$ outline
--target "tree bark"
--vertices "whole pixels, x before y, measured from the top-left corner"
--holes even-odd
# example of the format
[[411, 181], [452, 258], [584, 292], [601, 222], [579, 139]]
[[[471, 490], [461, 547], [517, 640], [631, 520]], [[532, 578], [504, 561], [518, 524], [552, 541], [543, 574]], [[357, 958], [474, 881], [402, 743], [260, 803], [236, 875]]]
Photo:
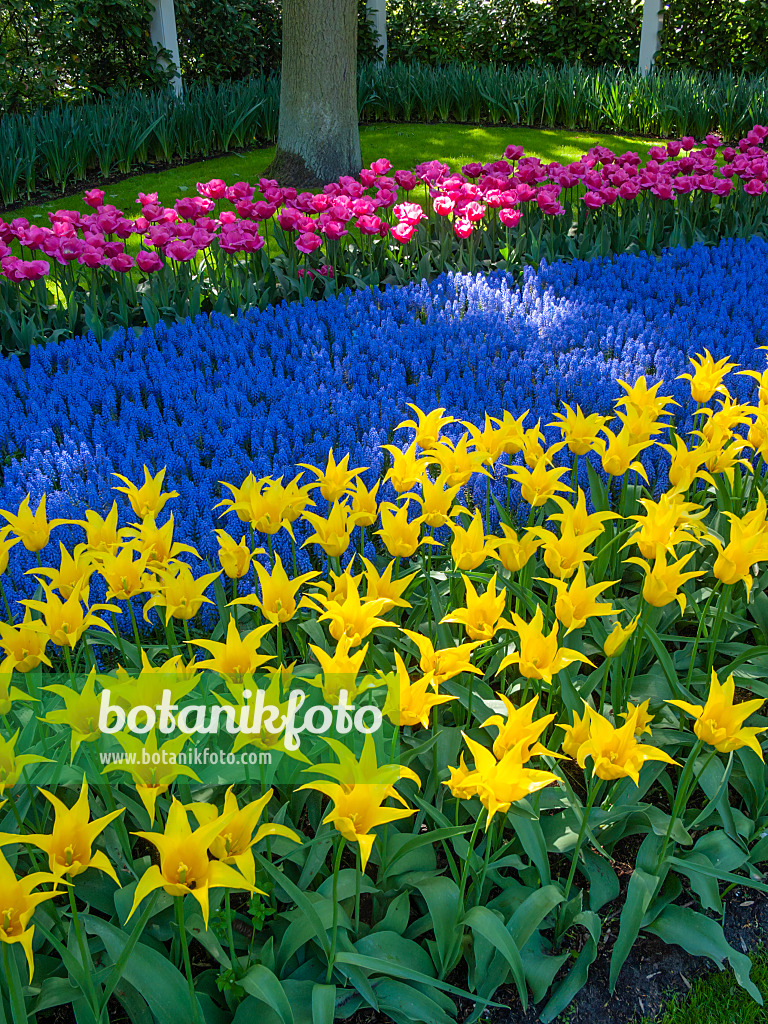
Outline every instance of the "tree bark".
[[341, 175], [357, 175], [362, 167], [357, 113], [357, 0], [283, 0], [282, 74], [277, 149], [275, 157], [266, 174], [282, 184], [305, 188], [318, 187], [336, 179]]

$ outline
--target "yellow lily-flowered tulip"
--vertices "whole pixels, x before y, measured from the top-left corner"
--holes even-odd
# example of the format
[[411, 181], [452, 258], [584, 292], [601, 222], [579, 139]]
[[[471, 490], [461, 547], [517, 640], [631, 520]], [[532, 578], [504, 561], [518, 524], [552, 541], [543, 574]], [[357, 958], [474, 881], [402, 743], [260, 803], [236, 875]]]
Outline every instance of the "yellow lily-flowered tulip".
[[415, 440], [405, 451], [394, 445], [381, 445], [382, 449], [388, 451], [392, 458], [392, 465], [384, 477], [384, 482], [391, 481], [393, 488], [400, 494], [411, 490], [422, 482], [426, 475], [430, 460], [418, 454]]
[[544, 754], [556, 757], [561, 756], [545, 748], [539, 741], [540, 736], [555, 718], [554, 714], [545, 715], [534, 721], [533, 714], [538, 704], [538, 697], [535, 697], [526, 704], [518, 708], [502, 693], [497, 693], [497, 697], [504, 703], [507, 712], [506, 717], [498, 714], [493, 715], [481, 724], [481, 729], [494, 726], [498, 731], [493, 747], [493, 756], [500, 760], [507, 752], [517, 747], [523, 764], [529, 761], [531, 757]]
[[229, 579], [240, 579], [249, 573], [252, 562], [256, 555], [265, 553], [264, 548], [259, 548], [255, 551], [251, 551], [244, 537], [237, 543], [225, 530], [217, 529], [215, 533], [218, 543], [218, 558], [223, 571]]
[[378, 517], [378, 504], [376, 498], [381, 481], [377, 481], [369, 491], [361, 477], [357, 477], [348, 492], [352, 512], [356, 517], [357, 526], [366, 527], [374, 524]]
[[27, 599], [20, 602], [28, 608], [39, 611], [43, 616], [42, 620], [30, 620], [27, 629], [37, 629], [51, 640], [54, 644], [74, 650], [86, 629], [98, 625], [112, 635], [113, 631], [106, 622], [93, 612], [98, 611], [110, 611], [117, 615], [122, 612], [118, 606], [107, 604], [94, 604], [87, 611], [84, 607], [79, 590], [74, 590], [66, 601], [62, 601], [47, 584], [42, 583], [46, 601]]
[[73, 521], [73, 525], [81, 526], [86, 534], [86, 545], [91, 554], [114, 553], [123, 542], [126, 535], [126, 528], [118, 529], [118, 510], [116, 501], [114, 501], [108, 515], [103, 518], [91, 509], [85, 511], [85, 519]]
[[556, 622], [549, 634], [545, 634], [542, 607], [537, 606], [536, 613], [529, 624], [518, 615], [512, 612], [512, 627], [519, 635], [519, 650], [505, 657], [499, 667], [499, 674], [509, 665], [517, 665], [519, 673], [526, 678], [539, 679], [551, 685], [552, 678], [564, 668], [577, 661], [591, 665], [593, 664], [586, 656], [577, 651], [558, 647], [558, 636], [559, 624]]
[[421, 481], [421, 495], [416, 494], [412, 497], [421, 505], [422, 517], [425, 524], [433, 529], [445, 525], [448, 521], [450, 510], [461, 488], [457, 485], [448, 488], [443, 477], [439, 475], [435, 480], [431, 480], [426, 475]]
[[753, 581], [752, 566], [768, 558], [768, 523], [766, 519], [766, 502], [762, 492], [758, 491], [757, 508], [740, 517], [733, 513], [726, 512], [722, 513], [730, 522], [730, 539], [726, 545], [713, 534], [710, 539], [718, 554], [713, 567], [714, 576], [726, 585], [733, 585], [742, 580], [749, 596]]
[[403, 629], [402, 633], [411, 639], [419, 651], [421, 671], [425, 676], [429, 676], [431, 683], [435, 689], [444, 682], [464, 672], [482, 675], [482, 670], [471, 664], [471, 656], [473, 651], [482, 644], [482, 641], [475, 641], [436, 650], [429, 638], [409, 629]]
[[601, 433], [606, 436], [597, 439], [595, 449], [600, 455], [603, 468], [609, 475], [617, 477], [623, 476], [630, 471], [637, 472], [647, 483], [647, 474], [641, 463], [635, 457], [649, 447], [646, 439], [634, 440], [625, 426], [616, 434], [605, 426]]
[[502, 452], [509, 455], [515, 454], [523, 450], [524, 444], [524, 429], [523, 424], [528, 415], [527, 411], [515, 419], [510, 412], [505, 410], [500, 418], [492, 418], [497, 425], [499, 433], [503, 438]]
[[0, 647], [6, 655], [11, 669], [24, 673], [28, 672], [44, 663], [51, 668], [51, 662], [44, 652], [50, 639], [32, 620], [30, 608], [25, 608], [24, 618], [20, 624], [14, 625], [0, 622]]
[[469, 481], [472, 475], [476, 473], [490, 477], [491, 475], [487, 467], [489, 456], [483, 451], [470, 450], [471, 436], [465, 433], [455, 444], [447, 437], [442, 439], [425, 453], [429, 461], [438, 465], [446, 487], [463, 486]]
[[[236, 753], [248, 746], [253, 746], [267, 754], [283, 753], [292, 758], [306, 763], [309, 759], [298, 749], [287, 748], [285, 735], [286, 715], [289, 709], [288, 700], [283, 700], [282, 693], [287, 690], [291, 674], [291, 669], [282, 666], [273, 670], [265, 670], [269, 681], [266, 687], [258, 687], [253, 677], [246, 677], [242, 684], [227, 680], [226, 685], [234, 700], [236, 720], [250, 723], [248, 729], [239, 731], [235, 737], [232, 751]], [[265, 714], [259, 723], [259, 729], [255, 728], [254, 717], [256, 702], [263, 699], [262, 707], [276, 707], [279, 713], [274, 721]], [[220, 704], [232, 703], [217, 694]]]
[[55, 875], [43, 872], [26, 873], [18, 879], [4, 856], [0, 851], [0, 942], [12, 945], [18, 943], [24, 951], [28, 966], [30, 983], [34, 973], [33, 942], [35, 926], [30, 923], [35, 910], [38, 905], [60, 894], [62, 890], [54, 888], [54, 891], [33, 893], [33, 889], [42, 884], [51, 883], [57, 884], [59, 880]]
[[348, 492], [356, 477], [369, 467], [348, 468], [349, 454], [345, 455], [338, 464], [336, 464], [332, 447], [329, 452], [325, 470], [309, 464], [299, 463], [300, 467], [312, 472], [318, 479], [309, 487], [313, 488], [319, 488], [320, 493], [325, 500], [331, 504], [337, 502]]
[[487, 456], [487, 460], [490, 465], [494, 464], [509, 445], [509, 435], [507, 430], [497, 425], [498, 421], [493, 418], [486, 412], [483, 431], [479, 429], [471, 423], [462, 421], [462, 424], [470, 434], [475, 450]]
[[469, 769], [465, 762], [465, 754], [462, 750], [458, 767], [448, 766], [449, 779], [443, 783], [456, 799], [467, 800], [477, 795], [477, 783], [479, 779], [478, 773], [473, 769]]
[[740, 364], [729, 362], [727, 356], [715, 362], [708, 349], [704, 348], [704, 354], [696, 354], [688, 360], [693, 368], [694, 372], [680, 374], [677, 379], [684, 379], [690, 382], [692, 400], [699, 403], [708, 402], [716, 392], [728, 393], [723, 384], [724, 377]]
[[696, 503], [684, 501], [680, 493], [673, 491], [662, 494], [657, 503], [648, 498], [641, 498], [640, 503], [645, 510], [645, 515], [632, 515], [627, 518], [637, 524], [623, 548], [636, 544], [645, 559], [654, 558], [659, 550], [673, 554], [676, 546], [683, 543], [701, 543], [702, 537], [707, 536], [707, 530], [698, 521], [708, 513]]
[[392, 574], [395, 564], [394, 560], [389, 561], [385, 570], [380, 574], [374, 564], [363, 556], [362, 561], [365, 567], [366, 591], [366, 599], [370, 601], [381, 599], [386, 602], [383, 610], [389, 610], [396, 607], [403, 608], [409, 608], [412, 606], [402, 597], [405, 591], [418, 574], [416, 572], [408, 574], [395, 580], [392, 579]]
[[704, 706], [678, 700], [670, 700], [666, 702], [681, 709], [695, 719], [694, 732], [698, 739], [725, 754], [747, 746], [764, 761], [764, 753], [756, 737], [767, 730], [763, 728], [745, 727], [742, 723], [765, 703], [761, 698], [734, 704], [735, 688], [734, 675], [730, 674], [724, 683], [720, 683], [716, 672], [712, 670], [709, 694]]
[[[482, 515], [479, 509], [474, 511], [467, 527], [455, 522], [446, 523], [453, 533], [453, 541], [451, 547], [451, 555], [456, 568], [462, 571], [473, 570], [482, 564], [487, 558], [491, 558], [497, 546], [497, 541], [495, 537], [485, 535]], [[456, 508], [453, 513], [463, 511], [467, 510]]]
[[553, 495], [552, 500], [560, 507], [560, 512], [553, 513], [547, 517], [547, 522], [559, 522], [561, 535], [565, 527], [569, 527], [577, 535], [590, 535], [595, 538], [603, 532], [605, 523], [613, 519], [622, 518], [615, 513], [607, 511], [596, 511], [592, 513], [587, 512], [585, 491], [579, 487], [577, 493], [577, 498], [575, 505], [558, 495]]
[[12, 658], [5, 658], [0, 663], [0, 716], [7, 716], [11, 711], [16, 701], [30, 702], [39, 700], [11, 685], [11, 681], [15, 665]]
[[541, 420], [539, 419], [536, 425], [523, 431], [521, 449], [525, 464], [529, 469], [533, 469], [541, 463], [546, 467], [552, 467], [554, 456], [566, 446], [564, 441], [559, 442], [545, 449], [544, 444], [546, 439], [540, 428]]
[[181, 553], [188, 553], [199, 559], [199, 554], [194, 547], [174, 541], [174, 517], [172, 513], [168, 521], [160, 527], [151, 516], [124, 531], [126, 539], [130, 541], [132, 548], [141, 553], [148, 552], [147, 568], [153, 572], [160, 568], [170, 569]]
[[603, 648], [606, 657], [614, 657], [622, 654], [628, 642], [629, 638], [634, 632], [636, 628], [640, 617], [640, 612], [629, 623], [626, 627], [622, 626], [618, 621], [615, 623], [611, 632], [606, 639]]
[[155, 519], [170, 499], [178, 496], [178, 492], [163, 492], [162, 488], [166, 471], [165, 467], [153, 477], [146, 464], [143, 468], [144, 474], [144, 483], [139, 487], [123, 475], [116, 473], [112, 474], [124, 483], [125, 487], [115, 487], [114, 490], [125, 494], [135, 514], [141, 519], [150, 518]]
[[433, 708], [455, 700], [453, 696], [427, 692], [432, 683], [430, 676], [425, 676], [412, 682], [398, 651], [394, 651], [396, 670], [382, 677], [388, 688], [383, 714], [394, 725], [398, 727], [408, 726], [414, 728], [419, 725], [426, 729], [429, 725], [429, 719]]
[[269, 478], [265, 477], [257, 480], [250, 472], [239, 488], [228, 481], [219, 481], [219, 484], [227, 488], [233, 495], [232, 499], [225, 498], [213, 508], [225, 507], [225, 511], [222, 516], [233, 510], [240, 521], [247, 524], [250, 519], [251, 496], [254, 492], [258, 495]]
[[311, 512], [304, 512], [304, 518], [314, 527], [315, 531], [302, 545], [317, 544], [330, 557], [341, 557], [346, 551], [350, 544], [352, 531], [357, 524], [357, 514], [352, 512], [348, 505], [338, 501], [331, 506], [327, 518]]
[[37, 552], [43, 549], [48, 544], [51, 532], [55, 527], [69, 523], [67, 519], [58, 519], [48, 520], [46, 510], [47, 495], [44, 493], [34, 514], [30, 510], [30, 494], [26, 495], [15, 514], [0, 509], [0, 514], [7, 522], [14, 533], [28, 551]]
[[[58, 879], [65, 877], [73, 878], [89, 868], [103, 872], [119, 884], [114, 868], [104, 852], [93, 850], [93, 843], [109, 824], [123, 813], [125, 809], [121, 808], [91, 821], [88, 786], [84, 778], [78, 799], [70, 809], [55, 795], [43, 789], [38, 790], [53, 805], [55, 816], [51, 834], [15, 836], [9, 841], [27, 843], [41, 849], [48, 857], [50, 871]], [[8, 837], [3, 837], [4, 845]]]
[[353, 648], [357, 646], [377, 627], [390, 627], [394, 625], [378, 616], [388, 608], [388, 601], [383, 598], [362, 601], [356, 588], [351, 587], [342, 601], [330, 600], [319, 595], [314, 596], [315, 605], [321, 613], [318, 617], [318, 621], [329, 621], [329, 633], [338, 642], [345, 636]]
[[465, 779], [465, 786], [471, 778], [476, 787], [476, 793], [487, 812], [486, 831], [496, 813], [506, 814], [512, 805], [547, 786], [560, 781], [552, 772], [532, 769], [525, 766], [522, 754], [525, 740], [509, 750], [498, 761], [491, 752], [465, 734], [461, 734], [475, 759], [475, 771]]
[[[152, 588], [155, 582], [155, 576], [147, 569], [150, 556], [148, 549], [139, 553], [133, 546], [127, 545], [116, 554], [108, 555], [102, 558], [97, 570], [107, 583], [107, 600], [114, 598], [125, 600], [148, 591]], [[137, 553], [139, 558], [133, 558]]]
[[70, 731], [70, 755], [72, 763], [79, 747], [83, 742], [90, 743], [98, 740], [100, 736], [99, 723], [101, 696], [95, 692], [96, 677], [96, 669], [91, 669], [80, 692], [67, 685], [54, 684], [43, 688], [61, 697], [65, 705], [63, 709], [50, 711], [42, 720], [48, 723], [67, 726]]
[[208, 803], [193, 803], [187, 806], [201, 826], [208, 825], [216, 821], [222, 822], [221, 831], [213, 837], [208, 848], [212, 856], [222, 863], [236, 867], [251, 885], [255, 885], [255, 861], [252, 849], [266, 837], [279, 836], [300, 844], [303, 840], [293, 829], [279, 824], [269, 823], [258, 825], [259, 819], [272, 797], [274, 791], [270, 788], [263, 796], [240, 807], [232, 785], [226, 791], [223, 808], [220, 814], [216, 805]]
[[15, 748], [19, 735], [19, 729], [8, 739], [0, 738], [0, 796], [4, 795], [6, 790], [10, 790], [16, 785], [20, 778], [23, 770], [27, 765], [50, 762], [50, 759], [42, 756], [30, 754], [16, 754]]
[[187, 812], [182, 804], [174, 798], [168, 816], [163, 834], [152, 832], [137, 832], [133, 833], [156, 847], [160, 855], [160, 865], [152, 864], [138, 881], [131, 910], [128, 916], [129, 919], [145, 897], [160, 888], [173, 897], [192, 896], [200, 906], [205, 927], [208, 927], [210, 890], [214, 888], [243, 889], [251, 893], [260, 892], [242, 875], [228, 864], [208, 857], [208, 848], [231, 819], [230, 815], [225, 815], [194, 830], [190, 827]]
[[[342, 744], [329, 738], [325, 740], [337, 754], [341, 763], [312, 766], [306, 770], [325, 775], [337, 781], [320, 780], [307, 783], [298, 788], [318, 791], [333, 800], [333, 808], [322, 821], [331, 824], [346, 841], [358, 844], [363, 872], [365, 871], [376, 837], [372, 830], [378, 826], [413, 815], [417, 812], [409, 808], [393, 784], [401, 778], [411, 779], [420, 787], [420, 780], [412, 770], [400, 765], [378, 765], [372, 736], [367, 733], [359, 763]], [[391, 797], [399, 801], [403, 808], [383, 807], [384, 800]]]
[[410, 428], [415, 430], [415, 441], [422, 450], [430, 449], [440, 442], [440, 434], [443, 427], [456, 422], [452, 417], [442, 415], [446, 412], [444, 408], [439, 408], [426, 413], [413, 404], [408, 402], [408, 407], [414, 410], [417, 418], [405, 420], [396, 426], [395, 430]]
[[587, 586], [585, 568], [582, 562], [570, 583], [558, 579], [537, 577], [542, 582], [548, 583], [554, 587], [557, 593], [554, 610], [557, 618], [566, 628], [566, 633], [584, 626], [588, 619], [597, 616], [611, 615], [615, 610], [611, 604], [598, 602], [597, 597], [618, 581], [609, 581]]
[[603, 531], [594, 531], [584, 534], [577, 532], [572, 521], [567, 520], [561, 525], [559, 537], [546, 529], [535, 527], [530, 528], [529, 533], [533, 536], [537, 536], [543, 548], [543, 556], [546, 567], [559, 579], [568, 580], [583, 563], [593, 560], [595, 556], [586, 550]]
[[[758, 404], [760, 408], [768, 403], [768, 364], [763, 371], [747, 370], [741, 371], [737, 371], [737, 375], [742, 375], [751, 377], [758, 383]], [[768, 350], [766, 346], [760, 346], [760, 349], [764, 351]]]
[[231, 488], [236, 497], [235, 501], [225, 500], [215, 507], [226, 506], [226, 511], [235, 511], [242, 520], [249, 523], [253, 529], [271, 536], [276, 534], [284, 527], [293, 538], [292, 523], [302, 512], [296, 510], [314, 504], [306, 493], [306, 489], [299, 488], [297, 483], [298, 477], [285, 488], [282, 483], [282, 477], [276, 480], [268, 477], [257, 481], [244, 492]]
[[633, 386], [624, 381], [617, 378], [617, 383], [627, 392], [616, 403], [617, 408], [624, 407], [625, 415], [634, 413], [638, 416], [646, 416], [649, 422], [659, 420], [661, 416], [666, 415], [666, 406], [679, 404], [669, 396], [658, 395], [658, 393], [663, 381], [659, 381], [649, 389], [644, 375], [639, 377]]
[[706, 442], [690, 449], [686, 445], [684, 439], [677, 434], [672, 434], [672, 443], [659, 443], [660, 447], [669, 453], [671, 457], [671, 463], [668, 476], [670, 487], [676, 491], [685, 492], [691, 487], [695, 480], [701, 479], [714, 484], [711, 474], [702, 468], [712, 457], [715, 452], [714, 448]]
[[92, 560], [92, 556], [84, 544], [77, 545], [71, 554], [60, 541], [60, 565], [58, 569], [44, 566], [28, 569], [25, 574], [34, 576], [38, 583], [42, 583], [41, 577], [46, 578], [50, 586], [59, 592], [60, 596], [67, 600], [76, 589], [87, 599], [90, 579], [96, 568]]
[[[755, 413], [755, 418], [748, 431], [747, 438], [748, 445], [765, 461], [768, 457], [768, 404], [761, 403]], [[768, 377], [768, 370], [766, 374]]]
[[573, 711], [573, 725], [559, 724], [559, 728], [564, 732], [565, 736], [561, 744], [561, 749], [566, 756], [576, 759], [581, 746], [589, 740], [589, 732], [591, 716], [597, 713], [584, 701], [584, 713], [580, 716], [577, 712]]
[[0, 528], [0, 576], [6, 572], [9, 562], [9, 554], [12, 548], [20, 542], [20, 537], [11, 537], [12, 527], [9, 525]]
[[503, 533], [503, 539], [499, 540], [494, 556], [509, 572], [518, 572], [527, 565], [531, 558], [543, 544], [539, 531], [525, 530], [519, 536], [513, 528], [504, 523], [500, 523], [500, 527]]
[[185, 665], [181, 655], [172, 656], [160, 665], [156, 666], [152, 665], [145, 651], [141, 650], [141, 668], [138, 675], [129, 674], [122, 666], [118, 666], [114, 679], [102, 676], [99, 682], [111, 691], [110, 703], [119, 705], [127, 711], [136, 705], [153, 708], [161, 704], [164, 691], [169, 690], [171, 694], [171, 704], [176, 704], [197, 686], [199, 672], [194, 662]]
[[358, 685], [356, 681], [368, 650], [368, 643], [354, 654], [349, 654], [353, 645], [348, 637], [343, 636], [337, 643], [335, 652], [332, 655], [315, 645], [309, 645], [322, 668], [322, 675], [309, 680], [310, 684], [322, 690], [325, 701], [330, 705], [337, 703], [341, 691], [346, 690], [353, 698], [369, 686], [367, 677]]
[[125, 759], [107, 764], [102, 770], [102, 774], [114, 771], [127, 772], [133, 780], [137, 793], [149, 815], [150, 823], [154, 822], [157, 798], [168, 790], [171, 784], [181, 775], [200, 783], [198, 775], [186, 764], [177, 763], [183, 747], [190, 739], [190, 735], [183, 734], [159, 744], [156, 730], [152, 729], [147, 734], [137, 735], [127, 732], [117, 733], [115, 738], [126, 753]]
[[257, 669], [273, 660], [273, 656], [258, 653], [263, 638], [273, 627], [272, 623], [258, 627], [241, 636], [233, 618], [229, 618], [224, 642], [209, 640], [189, 640], [191, 645], [205, 649], [212, 656], [195, 664], [198, 669], [208, 669], [230, 679], [241, 681], [246, 675], [254, 673]]
[[261, 599], [254, 594], [237, 598], [230, 603], [234, 605], [245, 605], [258, 607], [266, 619], [273, 624], [287, 622], [296, 614], [297, 608], [296, 596], [302, 585], [320, 574], [316, 572], [308, 572], [292, 580], [288, 578], [279, 555], [275, 552], [274, 559], [275, 563], [271, 573], [258, 562], [255, 565], [261, 589]]
[[211, 600], [203, 595], [209, 585], [221, 575], [221, 571], [207, 574], [195, 579], [190, 568], [186, 563], [178, 562], [171, 569], [157, 569], [157, 578], [151, 589], [152, 597], [145, 603], [143, 614], [145, 621], [150, 621], [148, 613], [153, 608], [164, 608], [166, 624], [173, 618], [188, 620], [195, 617], [203, 603], [213, 604]]
[[634, 728], [635, 736], [640, 736], [644, 734], [652, 735], [651, 730], [649, 727], [655, 716], [649, 712], [650, 699], [647, 699], [638, 705], [628, 702], [626, 711], [618, 715], [626, 721], [632, 720], [634, 723]]
[[577, 403], [575, 411], [566, 403], [562, 403], [566, 413], [554, 413], [555, 420], [547, 426], [555, 426], [560, 430], [562, 438], [573, 455], [583, 455], [593, 450], [597, 445], [599, 432], [608, 424], [610, 418], [595, 414], [585, 415]]
[[592, 775], [603, 780], [613, 781], [628, 776], [639, 786], [639, 773], [646, 761], [659, 761], [669, 764], [679, 764], [670, 755], [656, 747], [638, 742], [635, 731], [639, 708], [635, 708], [633, 715], [620, 728], [616, 728], [604, 717], [593, 710], [589, 715], [589, 739], [579, 747], [576, 757], [578, 765], [584, 769], [588, 757], [592, 760]]
[[693, 551], [671, 564], [667, 564], [666, 552], [658, 551], [652, 567], [645, 559], [634, 557], [626, 559], [627, 563], [635, 564], [643, 568], [645, 575], [642, 593], [643, 599], [649, 604], [655, 607], [664, 607], [676, 599], [683, 614], [686, 606], [686, 596], [679, 590], [687, 580], [695, 578], [704, 574], [704, 570], [683, 572], [684, 567], [693, 555]]
[[411, 557], [421, 544], [429, 544], [439, 546], [433, 538], [427, 537], [420, 540], [421, 527], [425, 521], [422, 516], [408, 522], [408, 500], [401, 507], [387, 502], [381, 505], [380, 512], [382, 528], [375, 533], [381, 537], [387, 550], [392, 557]]
[[539, 507], [543, 505], [558, 492], [571, 493], [572, 488], [562, 482], [562, 477], [570, 471], [566, 468], [549, 467], [544, 459], [539, 459], [531, 469], [526, 466], [511, 466], [507, 475], [521, 486], [521, 495], [524, 501], [535, 507]]
[[461, 575], [465, 585], [466, 599], [466, 606], [454, 610], [442, 619], [442, 623], [460, 623], [464, 625], [468, 637], [472, 640], [484, 641], [492, 639], [499, 628], [510, 628], [511, 624], [502, 618], [506, 596], [504, 591], [496, 592], [497, 575], [493, 574], [484, 593], [479, 596], [468, 576]]

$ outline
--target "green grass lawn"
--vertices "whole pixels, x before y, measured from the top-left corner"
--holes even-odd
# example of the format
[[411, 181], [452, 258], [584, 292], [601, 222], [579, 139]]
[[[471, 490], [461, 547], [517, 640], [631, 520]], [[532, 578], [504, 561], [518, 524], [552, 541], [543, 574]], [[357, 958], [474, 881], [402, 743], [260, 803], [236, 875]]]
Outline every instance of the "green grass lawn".
[[[377, 125], [361, 128], [360, 135], [363, 162], [366, 166], [379, 157], [387, 157], [395, 168], [410, 168], [423, 161], [438, 159], [456, 169], [471, 161], [486, 162], [501, 158], [507, 144], [523, 145], [526, 155], [540, 157], [544, 162], [557, 161], [565, 163], [574, 161], [596, 144], [606, 145], [618, 153], [635, 150], [644, 158], [648, 147], [659, 144], [658, 140], [563, 131], [505, 127], [489, 128], [458, 125], [401, 124], [397, 125]], [[139, 192], [149, 193], [157, 191], [162, 202], [169, 205], [184, 195], [194, 194], [197, 182], [219, 177], [230, 184], [240, 180], [255, 182], [263, 175], [274, 154], [274, 148], [269, 148], [207, 160], [163, 171], [139, 175], [105, 186], [105, 201], [121, 209], [129, 216], [139, 211], [135, 201]], [[7, 218], [26, 217], [33, 223], [48, 224], [47, 213], [64, 208], [88, 212], [88, 208], [78, 196], [69, 196], [22, 208], [0, 215]]]

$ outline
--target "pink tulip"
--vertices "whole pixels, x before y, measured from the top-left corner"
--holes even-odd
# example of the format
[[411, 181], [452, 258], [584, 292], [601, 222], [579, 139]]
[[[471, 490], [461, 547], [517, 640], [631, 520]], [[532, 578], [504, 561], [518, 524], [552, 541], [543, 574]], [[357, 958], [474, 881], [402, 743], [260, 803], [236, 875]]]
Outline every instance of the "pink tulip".
[[348, 233], [346, 228], [343, 222], [330, 218], [321, 223], [321, 231], [331, 240], [337, 240]]
[[744, 191], [746, 194], [755, 196], [765, 193], [766, 189], [765, 184], [756, 178], [753, 178], [745, 183], [744, 187]]
[[507, 228], [517, 226], [522, 216], [521, 211], [508, 208], [503, 208], [499, 210], [499, 220]]
[[163, 266], [163, 262], [161, 258], [156, 252], [142, 249], [136, 254], [136, 264], [144, 273], [151, 273], [160, 270]]
[[293, 231], [297, 230], [297, 226], [300, 216], [297, 210], [290, 209], [286, 209], [277, 215], [277, 220], [281, 228], [285, 231]]
[[394, 178], [397, 184], [406, 192], [413, 190], [418, 183], [419, 179], [411, 172], [403, 170], [397, 170], [394, 174]]
[[194, 258], [197, 253], [197, 246], [190, 240], [175, 240], [168, 243], [165, 248], [166, 255], [179, 262], [188, 262]]
[[403, 221], [394, 226], [391, 230], [391, 236], [398, 242], [402, 244], [409, 242], [417, 230], [416, 225], [407, 221]]
[[467, 218], [459, 217], [454, 222], [454, 231], [457, 236], [462, 239], [468, 239], [475, 229], [475, 224]]
[[584, 196], [583, 199], [584, 204], [590, 209], [598, 209], [605, 205], [605, 200], [601, 194], [593, 191], [587, 191]]
[[369, 216], [374, 213], [376, 207], [372, 201], [368, 198], [361, 198], [353, 201], [352, 206], [353, 213], [357, 217]]
[[384, 229], [383, 234], [387, 234], [387, 226], [378, 216], [367, 216], [365, 215], [358, 218], [356, 226], [363, 235], [373, 235], [378, 234], [382, 235], [382, 228]]
[[217, 200], [225, 197], [227, 187], [225, 182], [221, 179], [212, 179], [206, 183], [196, 183], [197, 190], [200, 195], [210, 199]]
[[384, 175], [391, 169], [392, 165], [390, 161], [386, 158], [380, 158], [371, 163], [371, 168], [376, 175]]
[[132, 257], [126, 253], [120, 253], [107, 260], [107, 265], [113, 270], [121, 273], [125, 273], [133, 267], [134, 261]]
[[91, 246], [86, 246], [77, 258], [78, 263], [86, 266], [92, 269], [104, 265], [106, 261], [103, 250], [99, 248]]
[[376, 173], [371, 169], [361, 169], [359, 177], [361, 183], [367, 188], [372, 187], [376, 181]]
[[149, 205], [158, 204], [159, 201], [157, 192], [149, 194], [145, 194], [139, 191], [138, 198], [134, 201], [143, 207]]
[[413, 224], [417, 224], [422, 220], [426, 218], [426, 214], [418, 203], [401, 203], [394, 207], [394, 213], [398, 220]]
[[433, 200], [433, 210], [440, 216], [447, 216], [453, 212], [455, 206], [455, 202], [447, 196], [439, 196]]
[[86, 192], [85, 191], [83, 198], [85, 203], [93, 208], [97, 209], [102, 205], [105, 194], [104, 190], [96, 189], [92, 189]]
[[238, 219], [237, 214], [233, 211], [222, 211], [219, 217], [219, 221], [221, 225], [235, 223]]
[[322, 245], [322, 241], [320, 237], [315, 234], [309, 232], [305, 232], [298, 237], [295, 242], [296, 248], [301, 252], [308, 255], [314, 251]]
[[482, 173], [483, 169], [482, 165], [478, 162], [475, 162], [464, 165], [461, 169], [463, 174], [468, 177], [475, 179], [479, 178]]
[[225, 197], [229, 200], [233, 202], [244, 199], [251, 199], [255, 191], [255, 186], [249, 184], [241, 181], [225, 189]]
[[670, 200], [674, 198], [674, 189], [671, 181], [664, 181], [660, 180], [651, 188], [651, 192], [658, 197], [664, 200]]

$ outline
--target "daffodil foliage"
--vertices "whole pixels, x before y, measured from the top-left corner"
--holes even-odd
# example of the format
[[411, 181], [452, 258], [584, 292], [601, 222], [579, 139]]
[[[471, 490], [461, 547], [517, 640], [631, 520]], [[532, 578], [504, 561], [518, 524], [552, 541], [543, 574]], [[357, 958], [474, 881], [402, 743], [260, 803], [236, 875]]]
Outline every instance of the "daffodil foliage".
[[[506, 983], [550, 1022], [581, 988], [609, 930], [611, 987], [642, 931], [730, 965], [738, 982], [759, 1000], [745, 955], [729, 946], [716, 919], [727, 886], [768, 890], [760, 868], [768, 859], [768, 808], [763, 746], [768, 655], [768, 480], [768, 371], [747, 370], [702, 348], [680, 379], [694, 408], [692, 430], [676, 427], [677, 402], [661, 382], [621, 379], [612, 416], [564, 403], [552, 414], [553, 443], [519, 411], [462, 424], [445, 408], [405, 408], [373, 485], [349, 453], [331, 450], [321, 464], [303, 463], [293, 478], [250, 475], [224, 484], [212, 562], [200, 570], [194, 538], [176, 535], [164, 469], [114, 480], [116, 495], [131, 507], [131, 525], [89, 509], [80, 520], [50, 519], [44, 499], [1, 510], [0, 569], [4, 574], [23, 551], [34, 553], [35, 595], [8, 601], [0, 632], [0, 793], [0, 937], [5, 1018], [16, 1021], [62, 1002], [74, 1002], [77, 1020], [105, 1022], [114, 997], [132, 1020], [329, 1022], [370, 1006], [395, 1020], [452, 1020], [459, 995], [471, 1000], [476, 1021]], [[171, 703], [246, 710], [260, 702], [279, 710], [279, 725], [205, 739], [238, 754], [256, 751], [258, 768], [233, 774], [178, 757], [198, 741], [178, 724], [127, 725], [136, 706], [158, 708], [167, 693]], [[360, 700], [382, 712], [379, 731], [318, 730], [292, 745], [285, 718], [296, 686], [313, 692], [321, 710]], [[524, 524], [490, 486], [481, 507], [467, 482], [489, 480], [502, 455], [517, 457], [507, 470], [529, 512]], [[668, 482], [660, 492], [648, 486], [644, 461], [650, 449], [668, 456]], [[106, 690], [124, 725], [106, 729], [100, 715]], [[756, 404], [738, 401], [733, 389], [754, 377]], [[49, 558], [58, 531], [82, 538]], [[588, 496], [578, 466], [587, 466]]]

